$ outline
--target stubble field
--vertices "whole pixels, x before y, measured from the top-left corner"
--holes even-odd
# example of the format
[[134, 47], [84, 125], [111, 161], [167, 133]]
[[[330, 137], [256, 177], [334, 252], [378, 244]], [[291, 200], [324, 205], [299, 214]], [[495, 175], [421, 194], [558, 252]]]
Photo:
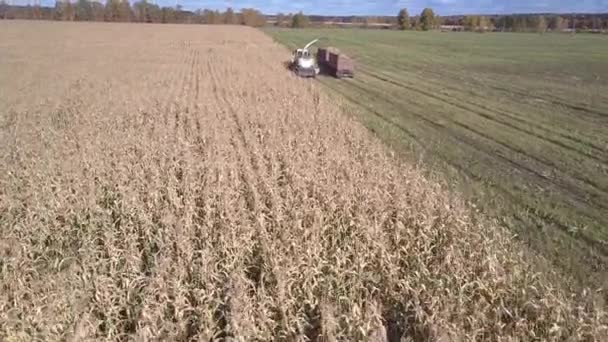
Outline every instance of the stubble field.
[[414, 167], [402, 163], [314, 83], [294, 78], [282, 66], [289, 53], [258, 30], [241, 27], [0, 22], [0, 340], [293, 340], [473, 340], [602, 340], [607, 334], [602, 292], [571, 293], [547, 272], [539, 274], [528, 253], [495, 224], [477, 215]]

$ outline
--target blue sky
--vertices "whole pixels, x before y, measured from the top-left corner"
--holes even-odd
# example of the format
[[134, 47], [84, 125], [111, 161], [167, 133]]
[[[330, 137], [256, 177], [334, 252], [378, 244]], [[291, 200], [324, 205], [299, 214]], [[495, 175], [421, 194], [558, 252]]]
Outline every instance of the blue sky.
[[[256, 8], [267, 14], [296, 12], [300, 10], [308, 14], [339, 15], [395, 15], [400, 8], [408, 8], [410, 14], [416, 14], [426, 7], [432, 7], [439, 15], [464, 14], [496, 14], [519, 13], [552, 12], [568, 13], [575, 12], [608, 12], [608, 0], [290, 0], [177, 0], [177, 2], [187, 9], [207, 8], [212, 9], [224, 9], [230, 6], [234, 9], [247, 8]], [[175, 6], [176, 0], [147, 0], [165, 6]], [[54, 0], [42, 0], [43, 4], [50, 3], [54, 4]], [[15, 0], [11, 1], [27, 3], [28, 0]]]

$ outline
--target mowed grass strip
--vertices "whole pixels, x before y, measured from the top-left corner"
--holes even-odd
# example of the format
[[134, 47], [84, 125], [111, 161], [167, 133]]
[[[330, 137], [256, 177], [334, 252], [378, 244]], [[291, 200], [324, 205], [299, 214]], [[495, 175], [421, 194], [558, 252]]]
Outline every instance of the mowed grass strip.
[[427, 170], [441, 175], [447, 185], [464, 194], [485, 213], [498, 218], [537, 250], [572, 275], [582, 285], [599, 286], [607, 282], [608, 238], [608, 87], [608, 59], [608, 37], [588, 35], [532, 34], [492, 34], [313, 29], [300, 30], [268, 29], [268, 33], [278, 41], [291, 48], [303, 45], [313, 38], [322, 37], [322, 45], [336, 46], [357, 61], [357, 77], [353, 80], [341, 80], [325, 77], [319, 79], [330, 92], [347, 99], [356, 109], [365, 125], [396, 150], [424, 164]]

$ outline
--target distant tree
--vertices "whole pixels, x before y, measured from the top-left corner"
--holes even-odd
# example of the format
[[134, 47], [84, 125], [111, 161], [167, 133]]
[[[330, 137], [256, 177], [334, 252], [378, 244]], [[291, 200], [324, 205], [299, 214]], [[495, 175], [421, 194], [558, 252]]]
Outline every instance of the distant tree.
[[576, 29], [579, 28], [578, 21], [577, 23], [577, 19], [575, 16], [571, 16], [571, 17], [568, 24], [568, 28], [573, 30], [572, 33], [575, 33]]
[[199, 24], [203, 24], [203, 15], [202, 17], [203, 11], [200, 9], [198, 9], [194, 11], [194, 14], [192, 19], [193, 23]]
[[528, 22], [525, 17], [519, 16], [515, 16], [513, 20], [513, 22], [512, 31], [517, 32], [523, 32], [527, 31], [528, 27]]
[[495, 27], [493, 21], [489, 19], [490, 18], [484, 16], [480, 16], [479, 18], [478, 27], [478, 31], [481, 32], [491, 31], [494, 30]]
[[65, 3], [64, 12], [64, 16], [62, 20], [69, 21], [73, 21], [75, 16], [75, 12], [74, 7], [71, 2], [70, 0], [66, 0]]
[[539, 16], [537, 20], [536, 26], [537, 28], [537, 32], [543, 34], [541, 33], [545, 33], [547, 30], [547, 22], [544, 16]]
[[20, 8], [19, 7], [20, 19], [25, 19], [32, 20], [33, 18], [32, 6], [28, 4], [24, 7]]
[[146, 22], [147, 10], [147, 4], [146, 0], [142, 0], [140, 1], [134, 2], [132, 6], [133, 14], [133, 20], [137, 22]]
[[421, 27], [420, 16], [415, 16], [410, 19], [412, 27], [416, 30], [418, 31], [422, 29]]
[[584, 17], [582, 18], [578, 18], [578, 20], [574, 19], [578, 22], [577, 23], [575, 26], [577, 28], [582, 30], [586, 30], [590, 28], [589, 27], [588, 23], [585, 19]]
[[286, 27], [290, 27], [292, 26], [293, 18], [293, 14], [291, 13], [289, 13], [284, 16], [283, 25]]
[[420, 25], [422, 30], [427, 31], [434, 28], [436, 24], [436, 20], [434, 12], [431, 8], [425, 8], [422, 12], [420, 16]]
[[70, 21], [73, 16], [73, 9], [70, 4], [69, 1], [63, 0], [57, 0], [55, 4], [55, 6], [53, 10], [53, 18], [54, 20], [65, 21]]
[[161, 10], [161, 23], [175, 23], [176, 21], [176, 16], [175, 9], [170, 7], [163, 7]]
[[291, 27], [296, 28], [304, 28], [309, 26], [309, 20], [307, 16], [306, 16], [301, 12], [299, 12], [292, 17]]
[[92, 14], [95, 21], [104, 21], [105, 13], [105, 6], [101, 3], [97, 1], [93, 1], [89, 4], [91, 4]]
[[78, 0], [75, 7], [75, 19], [78, 21], [90, 21], [94, 20], [93, 11], [93, 9], [91, 4], [92, 3], [87, 0]]
[[161, 14], [161, 9], [158, 5], [154, 3], [154, 4], [147, 3], [146, 22], [155, 23], [159, 23], [161, 22], [162, 12]]
[[57, 2], [56, 0], [55, 6], [53, 10], [53, 19], [56, 20], [63, 20], [64, 4], [64, 2], [59, 0]]
[[[541, 30], [541, 25], [542, 25], [540, 16], [525, 16], [527, 31], [534, 32], [540, 32], [538, 33], [545, 32]], [[545, 28], [546, 26], [546, 21], [543, 16], [543, 20], [545, 21]], [[546, 27], [545, 30], [546, 32]]]
[[259, 27], [264, 26], [266, 22], [265, 18], [258, 10], [252, 9], [242, 9], [241, 12], [241, 24], [243, 25], [255, 27]]
[[374, 27], [374, 25], [380, 23], [380, 19], [376, 16], [367, 16], [360, 18], [363, 20], [362, 25], [363, 23], [363, 27]]
[[411, 25], [410, 22], [409, 14], [406, 8], [404, 8], [399, 11], [398, 16], [398, 23], [399, 29], [404, 30], [409, 30]]
[[597, 30], [603, 29], [602, 28], [602, 24], [601, 20], [598, 16], [594, 16], [592, 19], [592, 29]]
[[437, 28], [443, 25], [445, 21], [442, 17], [438, 16], [435, 16], [435, 27]]
[[557, 23], [559, 16], [549, 16], [547, 20], [547, 26], [548, 30], [556, 30], [557, 28]]
[[121, 16], [120, 9], [120, 0], [107, 0], [105, 7], [104, 15], [105, 17], [105, 21], [113, 22], [117, 22], [120, 21]]
[[211, 10], [205, 9], [202, 15], [204, 19], [203, 20], [204, 23], [207, 24], [214, 24], [215, 18], [215, 12]]
[[462, 25], [463, 25], [465, 30], [468, 31], [474, 31], [476, 28], [477, 24], [477, 20], [476, 17], [478, 16], [465, 16], [462, 21]]
[[[211, 25], [224, 24], [227, 22], [226, 19], [226, 14], [221, 12], [217, 10], [211, 10], [205, 9], [202, 14], [203, 18], [203, 23]], [[239, 16], [233, 13], [234, 17], [234, 21], [237, 25], [240, 21]]]
[[9, 7], [5, 0], [0, 0], [0, 17], [3, 19], [7, 19], [8, 17], [8, 13]]
[[120, 1], [119, 9], [120, 21], [125, 22], [130, 22], [133, 16], [133, 13], [130, 4], [128, 0], [124, 0]]
[[357, 26], [361, 26], [365, 25], [366, 21], [364, 17], [358, 16], [353, 16], [350, 20], [351, 24], [355, 24]]
[[214, 11], [214, 20], [213, 24], [219, 25], [220, 24], [224, 24], [225, 20], [224, 17], [224, 13], [223, 13], [218, 10]]
[[284, 26], [285, 22], [285, 17], [283, 13], [278, 13], [276, 17], [276, 19], [275, 26], [280, 27]]
[[139, 22], [152, 23], [161, 21], [161, 17], [160, 8], [155, 4], [148, 3], [147, 0], [143, 0], [133, 3], [132, 10], [133, 20]]
[[132, 6], [133, 13], [133, 17], [134, 21], [139, 22], [147, 22], [148, 13], [147, 15], [148, 9], [147, 2], [146, 0], [142, 0], [140, 1], [134, 2]]
[[513, 22], [514, 20], [512, 16], [500, 16], [496, 21], [495, 25], [497, 29], [503, 32], [510, 31], [512, 31], [513, 27]]
[[558, 15], [555, 15], [550, 17], [547, 21], [547, 28], [553, 31], [562, 31], [568, 28], [568, 21], [566, 21], [563, 17]]
[[560, 16], [556, 16], [555, 21], [555, 26], [552, 28], [555, 30], [562, 31], [568, 29], [568, 21], [564, 19], [564, 18]]
[[30, 13], [30, 18], [33, 19], [39, 19], [41, 18], [41, 14], [40, 7], [38, 4], [33, 4], [35, 5], [31, 6]]
[[463, 18], [462, 24], [465, 28], [465, 30], [470, 31], [483, 32], [492, 30], [495, 27], [491, 20], [484, 16], [467, 16]]
[[233, 8], [227, 8], [226, 12], [224, 14], [223, 19], [225, 24], [232, 25], [238, 24], [237, 17], [232, 9]]

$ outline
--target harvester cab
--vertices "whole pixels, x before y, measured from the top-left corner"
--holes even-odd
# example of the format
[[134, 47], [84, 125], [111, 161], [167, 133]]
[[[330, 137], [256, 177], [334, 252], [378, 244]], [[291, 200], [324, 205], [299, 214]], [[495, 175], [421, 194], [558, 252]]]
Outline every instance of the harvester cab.
[[319, 39], [315, 39], [307, 44], [304, 48], [301, 48], [294, 50], [290, 66], [293, 71], [300, 77], [314, 77], [320, 72], [319, 68], [316, 64], [315, 59], [308, 49], [311, 46], [316, 43]]

